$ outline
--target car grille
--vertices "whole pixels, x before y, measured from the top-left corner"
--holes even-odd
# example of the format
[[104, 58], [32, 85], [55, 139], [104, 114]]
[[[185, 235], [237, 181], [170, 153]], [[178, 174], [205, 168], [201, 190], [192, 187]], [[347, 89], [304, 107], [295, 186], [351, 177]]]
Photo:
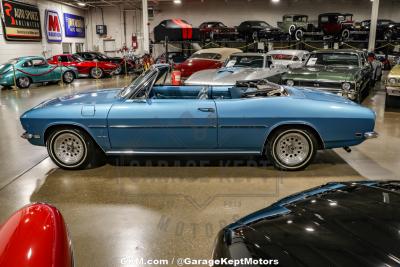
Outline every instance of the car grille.
[[333, 82], [325, 82], [307, 81], [294, 81], [294, 85], [297, 86], [301, 87], [302, 86], [307, 87], [324, 88], [341, 89], [341, 83]]

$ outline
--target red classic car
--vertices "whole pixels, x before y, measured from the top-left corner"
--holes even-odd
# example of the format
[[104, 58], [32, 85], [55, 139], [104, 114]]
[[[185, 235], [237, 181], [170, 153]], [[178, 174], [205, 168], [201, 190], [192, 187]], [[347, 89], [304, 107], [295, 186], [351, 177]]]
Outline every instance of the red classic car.
[[89, 76], [96, 79], [104, 77], [105, 75], [109, 75], [117, 72], [120, 67], [119, 65], [111, 62], [101, 61], [96, 62], [94, 61], [87, 61], [78, 55], [74, 54], [75, 55], [67, 54], [59, 54], [61, 55], [56, 55], [49, 59], [48, 60], [49, 64], [60, 65], [68, 67], [68, 66], [72, 66], [78, 68], [79, 76], [84, 77]]
[[211, 48], [207, 49], [203, 49], [196, 52], [187, 60], [180, 64], [175, 64], [174, 68], [176, 71], [180, 71], [180, 75], [181, 79], [185, 79], [194, 73], [201, 70], [208, 69], [216, 69], [220, 68], [227, 59], [233, 54], [243, 52], [239, 49], [233, 48]]
[[211, 21], [213, 22], [206, 22], [202, 23], [199, 27], [200, 31], [200, 36], [202, 40], [208, 40], [206, 39], [214, 40], [225, 39], [234, 40], [238, 35], [238, 33], [236, 29], [232, 27], [228, 27], [221, 22]]
[[0, 225], [0, 266], [9, 267], [74, 267], [73, 254], [67, 228], [60, 212], [53, 206], [46, 204], [31, 204], [21, 209], [12, 215], [4, 224]]

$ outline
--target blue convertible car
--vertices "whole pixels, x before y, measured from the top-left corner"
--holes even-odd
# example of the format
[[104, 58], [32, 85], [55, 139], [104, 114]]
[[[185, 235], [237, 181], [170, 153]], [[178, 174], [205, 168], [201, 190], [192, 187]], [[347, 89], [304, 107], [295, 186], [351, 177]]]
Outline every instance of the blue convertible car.
[[378, 136], [374, 131], [375, 115], [373, 111], [343, 98], [329, 93], [278, 86], [263, 80], [240, 82], [233, 86], [173, 86], [165, 85], [169, 72], [169, 65], [155, 65], [136, 79], [127, 88], [88, 92], [50, 100], [42, 103], [21, 115], [21, 123], [26, 132], [22, 135], [34, 145], [47, 146], [48, 152], [53, 161], [63, 169], [83, 169], [103, 155], [196, 154], [214, 154], [266, 155], [276, 168], [283, 170], [299, 170], [305, 168], [313, 159], [317, 150], [358, 145], [367, 139]]

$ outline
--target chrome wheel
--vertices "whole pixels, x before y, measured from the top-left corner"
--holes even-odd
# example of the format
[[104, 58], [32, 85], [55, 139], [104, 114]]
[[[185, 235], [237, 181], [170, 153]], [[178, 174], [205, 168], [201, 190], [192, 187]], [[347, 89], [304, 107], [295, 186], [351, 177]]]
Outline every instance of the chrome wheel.
[[118, 75], [122, 73], [122, 67], [119, 65], [114, 72], [117, 76]]
[[18, 87], [23, 88], [28, 88], [30, 85], [30, 79], [27, 77], [22, 77], [18, 78]]
[[63, 81], [66, 83], [71, 83], [74, 79], [74, 74], [72, 72], [68, 71], [64, 73], [63, 77]]
[[96, 79], [98, 79], [102, 77], [103, 76], [103, 72], [101, 68], [96, 68], [98, 67], [94, 68], [91, 71], [91, 76]]
[[299, 133], [295, 132], [291, 132], [284, 134], [279, 137], [276, 142], [275, 151], [277, 157], [280, 161], [286, 165], [291, 166], [296, 166], [303, 163], [309, 158], [311, 149], [310, 148], [310, 143], [305, 136]]
[[81, 162], [86, 156], [86, 146], [83, 140], [78, 136], [70, 132], [65, 132], [55, 137], [53, 144], [54, 155], [60, 163], [69, 166], [77, 164]]

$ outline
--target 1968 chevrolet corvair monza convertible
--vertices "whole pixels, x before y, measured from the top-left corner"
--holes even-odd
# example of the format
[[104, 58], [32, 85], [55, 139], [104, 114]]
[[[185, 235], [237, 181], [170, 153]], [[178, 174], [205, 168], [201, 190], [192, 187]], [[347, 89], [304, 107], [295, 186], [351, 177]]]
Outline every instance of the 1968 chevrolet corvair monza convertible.
[[212, 154], [266, 155], [276, 168], [283, 170], [299, 170], [305, 168], [313, 159], [318, 149], [327, 149], [341, 147], [347, 148], [362, 143], [364, 140], [378, 136], [374, 131], [375, 115], [373, 111], [344, 98], [330, 93], [279, 86], [262, 80], [240, 82], [232, 86], [173, 86], [165, 85], [169, 70], [169, 65], [155, 65], [136, 79], [124, 89], [107, 90], [82, 93], [46, 101], [21, 115], [21, 123], [26, 132], [22, 135], [33, 145], [47, 146], [49, 155], [59, 167], [67, 169], [81, 169], [91, 164], [102, 155], [199, 154], [207, 155]]

